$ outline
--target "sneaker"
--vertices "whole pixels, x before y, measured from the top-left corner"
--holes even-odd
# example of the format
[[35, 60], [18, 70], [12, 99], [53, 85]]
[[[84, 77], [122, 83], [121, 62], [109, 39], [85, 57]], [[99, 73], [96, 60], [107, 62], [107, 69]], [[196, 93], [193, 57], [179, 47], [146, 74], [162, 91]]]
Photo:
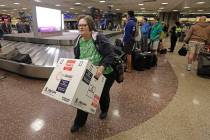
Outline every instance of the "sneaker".
[[72, 134], [73, 133], [79, 131], [80, 127], [81, 126], [75, 125], [73, 125], [70, 130]]
[[187, 66], [187, 70], [190, 71], [191, 71], [191, 64], [188, 64]]
[[102, 120], [106, 118], [107, 116], [107, 112], [101, 112], [99, 116], [100, 119]]

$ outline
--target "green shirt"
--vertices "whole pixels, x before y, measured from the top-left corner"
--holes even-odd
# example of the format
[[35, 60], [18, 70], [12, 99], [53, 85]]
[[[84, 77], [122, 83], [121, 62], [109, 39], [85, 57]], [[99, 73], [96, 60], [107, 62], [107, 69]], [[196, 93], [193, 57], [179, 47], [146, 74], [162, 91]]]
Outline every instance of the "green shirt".
[[[95, 46], [93, 45], [95, 45], [92, 39], [88, 40], [84, 40], [82, 37], [79, 42], [80, 50], [80, 59], [85, 59], [91, 61], [94, 65], [98, 66], [102, 59], [103, 58], [99, 52], [97, 51]], [[107, 67], [106, 66], [104, 73], [104, 74], [108, 74], [112, 72], [113, 70], [111, 66]]]

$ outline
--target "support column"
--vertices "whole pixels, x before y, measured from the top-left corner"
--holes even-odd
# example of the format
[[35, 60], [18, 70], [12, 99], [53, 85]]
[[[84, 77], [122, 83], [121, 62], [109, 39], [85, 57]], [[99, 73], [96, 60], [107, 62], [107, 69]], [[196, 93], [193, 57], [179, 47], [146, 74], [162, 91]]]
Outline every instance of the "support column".
[[160, 13], [159, 14], [160, 20], [165, 22], [165, 23], [169, 25], [169, 27], [171, 27], [176, 23], [174, 22], [179, 21], [180, 16], [180, 12], [162, 12]]

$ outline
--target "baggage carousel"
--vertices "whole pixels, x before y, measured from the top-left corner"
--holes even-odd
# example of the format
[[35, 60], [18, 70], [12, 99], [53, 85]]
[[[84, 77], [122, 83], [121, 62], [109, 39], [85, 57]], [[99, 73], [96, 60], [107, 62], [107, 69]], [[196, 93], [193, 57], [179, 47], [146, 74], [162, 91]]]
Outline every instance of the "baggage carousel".
[[[32, 60], [32, 64], [28, 64], [20, 63], [14, 61], [2, 59], [0, 57], [0, 69], [2, 69], [22, 75], [28, 77], [45, 79], [49, 78], [50, 75], [56, 65], [56, 64], [60, 58], [74, 58], [73, 47], [73, 42], [76, 37], [77, 37], [78, 33], [78, 32], [73, 33], [71, 31], [70, 33], [66, 33], [62, 36], [43, 38], [35, 38], [33, 37], [29, 34], [24, 34], [8, 35], [3, 38], [5, 39], [0, 41], [3, 48], [4, 47], [11, 46], [17, 48], [21, 53], [25, 54], [29, 54]], [[108, 37], [110, 37], [121, 34], [121, 32], [104, 32], [104, 34]]]

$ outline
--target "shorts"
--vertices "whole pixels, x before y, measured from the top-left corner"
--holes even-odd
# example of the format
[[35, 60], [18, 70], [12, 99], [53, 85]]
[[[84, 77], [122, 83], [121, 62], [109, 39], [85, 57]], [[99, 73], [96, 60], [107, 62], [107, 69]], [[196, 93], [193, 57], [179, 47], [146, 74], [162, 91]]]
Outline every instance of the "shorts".
[[152, 42], [151, 47], [150, 49], [154, 51], [156, 51], [158, 49], [159, 45], [159, 40], [155, 40], [157, 41]]
[[126, 54], [131, 54], [133, 49], [134, 43], [136, 42], [132, 41], [127, 42], [129, 43], [124, 43], [124, 50]]
[[188, 51], [191, 53], [193, 53], [197, 54], [201, 51], [199, 50], [205, 46], [205, 43], [204, 42], [190, 41], [188, 47]]

